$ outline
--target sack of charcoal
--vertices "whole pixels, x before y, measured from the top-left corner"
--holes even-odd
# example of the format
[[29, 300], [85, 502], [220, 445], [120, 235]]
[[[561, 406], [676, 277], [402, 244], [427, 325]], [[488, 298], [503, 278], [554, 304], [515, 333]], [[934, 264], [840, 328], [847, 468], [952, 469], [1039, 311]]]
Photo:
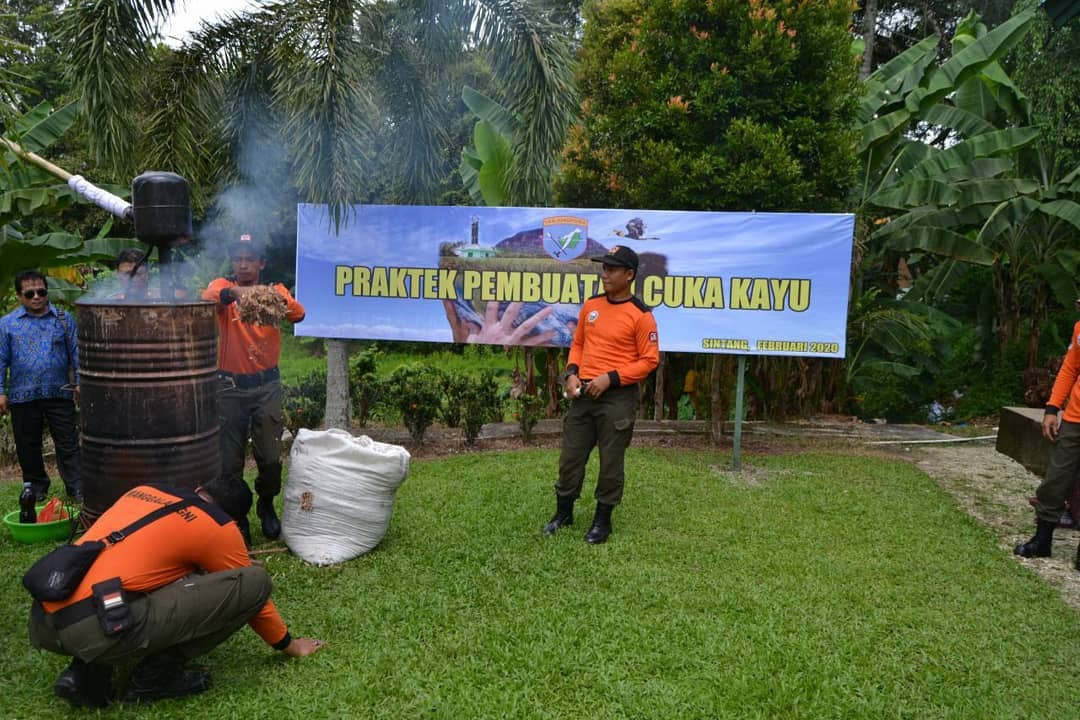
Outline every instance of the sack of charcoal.
[[371, 550], [382, 540], [388, 529], [397, 490], [404, 481], [408, 472], [410, 455], [403, 447], [375, 441], [366, 436], [355, 436], [338, 428], [321, 431], [300, 429], [292, 445], [289, 471], [283, 497], [282, 538], [291, 551], [303, 560], [316, 565], [330, 565], [346, 561]]

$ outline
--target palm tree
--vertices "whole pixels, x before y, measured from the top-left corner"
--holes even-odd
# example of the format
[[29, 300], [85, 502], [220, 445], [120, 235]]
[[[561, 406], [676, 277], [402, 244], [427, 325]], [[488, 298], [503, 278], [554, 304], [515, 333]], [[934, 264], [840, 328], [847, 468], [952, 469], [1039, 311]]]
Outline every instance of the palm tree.
[[[91, 150], [99, 162], [117, 176], [130, 176], [140, 162], [176, 171], [191, 180], [196, 210], [209, 205], [215, 191], [226, 187], [244, 172], [239, 150], [253, 133], [280, 145], [284, 172], [299, 201], [328, 204], [335, 229], [348, 221], [348, 205], [365, 200], [430, 203], [443, 177], [449, 128], [462, 91], [451, 82], [462, 61], [473, 58], [490, 70], [489, 92], [525, 122], [513, 148], [515, 195], [535, 204], [544, 204], [563, 138], [576, 109], [569, 40], [566, 29], [547, 17], [544, 3], [519, 0], [274, 0], [253, 13], [232, 17], [202, 31], [176, 52], [153, 48], [155, 22], [173, 10], [174, 0], [81, 0], [64, 12], [65, 36], [72, 48], [70, 76], [86, 110]], [[342, 340], [329, 342], [327, 426], [344, 426], [348, 416], [347, 354]]]

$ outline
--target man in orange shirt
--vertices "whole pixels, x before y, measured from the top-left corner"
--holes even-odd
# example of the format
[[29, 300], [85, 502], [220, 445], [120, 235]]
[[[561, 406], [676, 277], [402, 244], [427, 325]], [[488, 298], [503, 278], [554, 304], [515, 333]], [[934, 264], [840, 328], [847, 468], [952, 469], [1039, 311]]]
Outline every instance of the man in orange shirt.
[[[1014, 553], [1023, 557], [1051, 557], [1054, 530], [1065, 509], [1066, 499], [1072, 494], [1080, 464], [1080, 321], [1074, 325], [1072, 337], [1045, 408], [1042, 424], [1042, 435], [1054, 443], [1045, 477], [1036, 491], [1036, 532], [1028, 541], [1015, 547]], [[1080, 547], [1074, 562], [1076, 569], [1080, 570]]]
[[556, 484], [557, 512], [544, 529], [544, 535], [553, 535], [560, 527], [571, 526], [573, 506], [581, 491], [586, 465], [593, 446], [599, 447], [600, 466], [595, 494], [597, 502], [594, 520], [584, 539], [591, 544], [604, 543], [611, 534], [611, 511], [621, 500], [624, 484], [624, 455], [632, 437], [638, 402], [638, 384], [656, 368], [659, 362], [657, 326], [651, 310], [631, 293], [631, 283], [638, 273], [638, 255], [631, 248], [616, 245], [604, 256], [592, 260], [602, 263], [601, 279], [605, 292], [586, 301], [581, 308], [563, 378], [571, 404], [564, 421], [558, 480]]
[[[280, 356], [280, 331], [278, 327], [245, 323], [241, 319], [238, 303], [244, 295], [260, 284], [260, 275], [266, 265], [264, 250], [248, 233], [229, 246], [233, 276], [213, 280], [202, 294], [202, 299], [217, 303], [217, 320], [219, 332], [218, 370], [227, 388], [220, 395], [222, 472], [225, 481], [244, 486], [243, 469], [249, 435], [258, 470], [254, 488], [259, 498], [256, 507], [264, 536], [273, 540], [279, 536], [281, 528], [274, 506], [274, 498], [281, 491], [281, 436], [283, 432], [282, 394], [277, 364]], [[296, 324], [304, 319], [305, 310], [283, 285], [275, 283], [269, 286], [286, 301], [286, 320]], [[250, 507], [250, 498], [248, 507], [234, 517], [245, 540], [251, 542], [247, 513]]]
[[[102, 707], [111, 702], [113, 665], [138, 659], [122, 699], [126, 702], [146, 702], [200, 693], [210, 686], [210, 672], [186, 667], [185, 663], [210, 651], [247, 623], [267, 644], [293, 657], [308, 656], [323, 646], [320, 640], [292, 637], [270, 598], [271, 581], [263, 566], [252, 565], [244, 542], [230, 515], [251, 498], [221, 479], [192, 491], [161, 485], [141, 485], [127, 492], [88, 529], [78, 543], [103, 539], [160, 509], [181, 500], [188, 503], [133, 531], [129, 536], [106, 546], [70, 598], [57, 602], [35, 602], [28, 627], [33, 646], [74, 658], [54, 683], [54, 693], [77, 706]], [[116, 616], [110, 616], [108, 629], [95, 608], [95, 597], [122, 616], [127, 627], [118, 631]]]

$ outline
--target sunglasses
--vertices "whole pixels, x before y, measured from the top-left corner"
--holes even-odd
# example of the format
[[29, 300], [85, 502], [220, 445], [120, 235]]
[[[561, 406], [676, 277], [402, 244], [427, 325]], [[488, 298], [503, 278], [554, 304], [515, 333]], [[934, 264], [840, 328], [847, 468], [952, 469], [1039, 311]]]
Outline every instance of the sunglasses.
[[44, 288], [38, 288], [36, 289], [28, 290], [23, 292], [22, 295], [25, 299], [30, 300], [34, 298], [35, 296], [40, 297], [48, 297], [48, 289]]

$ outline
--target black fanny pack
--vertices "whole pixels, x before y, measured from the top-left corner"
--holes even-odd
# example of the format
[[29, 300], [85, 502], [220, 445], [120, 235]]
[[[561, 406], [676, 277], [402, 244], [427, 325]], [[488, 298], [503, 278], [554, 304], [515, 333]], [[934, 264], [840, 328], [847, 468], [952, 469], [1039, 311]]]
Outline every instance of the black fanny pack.
[[132, 533], [164, 516], [195, 503], [195, 497], [190, 497], [162, 507], [146, 515], [121, 530], [110, 533], [104, 540], [87, 541], [80, 544], [60, 546], [37, 560], [23, 576], [23, 585], [36, 601], [59, 601], [70, 597], [82, 581], [101, 552], [109, 545], [116, 544]]

